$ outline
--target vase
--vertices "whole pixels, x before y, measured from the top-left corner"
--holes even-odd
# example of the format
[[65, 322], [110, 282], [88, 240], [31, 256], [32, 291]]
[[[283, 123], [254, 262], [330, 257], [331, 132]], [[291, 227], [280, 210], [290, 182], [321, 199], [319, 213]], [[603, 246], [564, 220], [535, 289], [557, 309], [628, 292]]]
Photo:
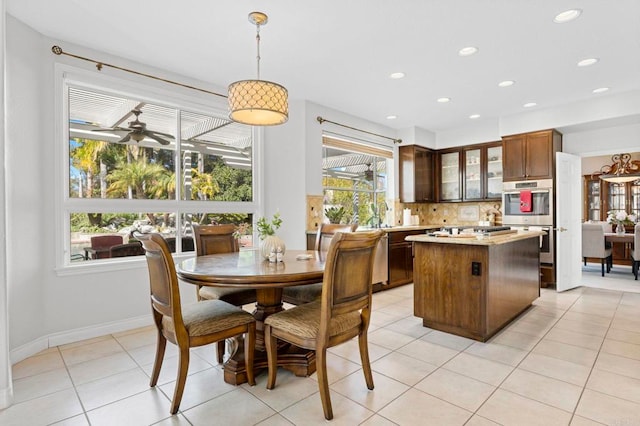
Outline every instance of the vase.
[[617, 224], [616, 227], [616, 233], [619, 235], [621, 235], [625, 233], [625, 228], [623, 224]]
[[260, 243], [260, 247], [261, 253], [264, 259], [268, 259], [270, 254], [280, 248], [283, 255], [286, 249], [284, 241], [276, 235], [272, 235], [264, 238]]

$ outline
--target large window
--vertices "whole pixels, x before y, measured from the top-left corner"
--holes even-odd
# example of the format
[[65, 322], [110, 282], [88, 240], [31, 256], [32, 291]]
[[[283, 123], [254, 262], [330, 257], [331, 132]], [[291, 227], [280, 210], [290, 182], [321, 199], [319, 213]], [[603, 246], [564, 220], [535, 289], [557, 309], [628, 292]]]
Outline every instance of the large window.
[[241, 246], [252, 246], [251, 226], [255, 210], [252, 127], [231, 122], [223, 113], [208, 113], [157, 101], [149, 101], [142, 95], [123, 95], [70, 83], [65, 87], [68, 127], [68, 148], [65, 152], [68, 188], [63, 199], [65, 228], [68, 235], [63, 264], [108, 262], [120, 257], [140, 255], [139, 244], [135, 239], [134, 232], [161, 232], [167, 239], [173, 252], [179, 253], [194, 251], [190, 224], [231, 223], [238, 225]]
[[361, 226], [378, 227], [391, 223], [391, 209], [387, 197], [388, 171], [391, 170], [392, 154], [391, 148], [386, 149], [325, 136], [323, 140], [323, 173], [324, 211], [328, 219], [337, 223], [355, 223]]

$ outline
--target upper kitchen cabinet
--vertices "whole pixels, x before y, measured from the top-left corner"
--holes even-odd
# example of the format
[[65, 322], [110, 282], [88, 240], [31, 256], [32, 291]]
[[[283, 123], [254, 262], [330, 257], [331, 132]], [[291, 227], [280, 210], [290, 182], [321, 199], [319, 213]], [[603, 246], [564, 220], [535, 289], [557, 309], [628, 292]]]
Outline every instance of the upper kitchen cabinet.
[[439, 201], [461, 201], [461, 191], [462, 187], [461, 182], [461, 152], [460, 148], [449, 150], [443, 150], [438, 152], [439, 176], [439, 190], [438, 197]]
[[562, 150], [562, 135], [558, 132], [554, 130], [547, 130], [535, 132], [502, 137], [503, 145], [503, 180], [507, 181], [553, 179], [555, 172], [555, 153]]
[[463, 189], [465, 201], [480, 200], [500, 200], [502, 192], [502, 142], [488, 143], [490, 144], [474, 145], [464, 148], [462, 152], [463, 156], [464, 174]]
[[399, 146], [399, 151], [400, 201], [404, 203], [423, 202], [429, 202], [434, 201], [434, 160], [435, 156], [433, 150], [416, 145]]

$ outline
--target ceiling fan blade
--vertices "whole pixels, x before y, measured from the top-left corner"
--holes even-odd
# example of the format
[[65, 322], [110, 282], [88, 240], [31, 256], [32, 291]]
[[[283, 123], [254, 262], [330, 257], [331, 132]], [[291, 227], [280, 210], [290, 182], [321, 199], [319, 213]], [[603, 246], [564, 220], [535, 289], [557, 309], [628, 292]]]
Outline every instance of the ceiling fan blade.
[[118, 141], [118, 143], [123, 143], [128, 142], [131, 138], [130, 134], [128, 132], [128, 134], [123, 137], [123, 138]]
[[116, 127], [114, 128], [105, 128], [90, 130], [93, 132], [102, 132], [111, 131], [109, 132], [118, 131], [129, 131], [129, 129], [120, 127]]
[[169, 134], [152, 130], [146, 130], [147, 133], [151, 133], [156, 134], [167, 137], [171, 138], [175, 137], [171, 134]]
[[169, 145], [170, 143], [170, 142], [154, 134], [156, 132], [145, 132], [145, 135], [158, 142], [163, 145]]

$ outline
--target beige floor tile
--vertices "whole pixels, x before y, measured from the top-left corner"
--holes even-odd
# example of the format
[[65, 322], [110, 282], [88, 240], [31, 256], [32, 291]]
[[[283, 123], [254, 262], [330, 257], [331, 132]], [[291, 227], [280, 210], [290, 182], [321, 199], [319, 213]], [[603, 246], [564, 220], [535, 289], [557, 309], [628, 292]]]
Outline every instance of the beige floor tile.
[[392, 323], [400, 320], [404, 318], [404, 315], [390, 314], [382, 312], [374, 311], [371, 316], [371, 325], [379, 328], [384, 327]]
[[465, 350], [464, 352], [469, 354], [499, 362], [513, 366], [517, 366], [528, 353], [527, 351], [507, 346], [492, 342], [488, 343], [476, 342]]
[[563, 410], [569, 412], [573, 412], [580, 397], [583, 387], [575, 385], [517, 368], [502, 384], [500, 388]]
[[386, 306], [380, 308], [375, 311], [376, 315], [380, 313], [388, 314], [396, 317], [401, 318], [413, 317], [413, 306], [400, 303], [390, 304]]
[[[319, 393], [315, 393], [281, 412], [281, 415], [294, 424], [311, 426], [316, 425], [326, 425], [327, 423], [323, 413], [322, 405]], [[330, 423], [338, 425], [356, 425], [361, 423], [371, 417], [374, 413], [353, 401], [335, 392], [331, 391], [330, 396], [334, 418]]]
[[532, 353], [544, 355], [583, 365], [587, 367], [592, 367], [597, 357], [598, 351], [546, 339], [545, 336], [533, 350]]
[[393, 350], [395, 350], [415, 340], [415, 338], [383, 328], [377, 330], [369, 333], [368, 338], [369, 342], [373, 343], [386, 348]]
[[592, 420], [579, 416], [574, 415], [571, 421], [570, 426], [600, 426], [603, 424]]
[[90, 426], [89, 422], [85, 414], [84, 413], [52, 424], [54, 426]]
[[[360, 364], [355, 363], [328, 352], [327, 357], [327, 374], [329, 383], [331, 384], [353, 373], [361, 368]], [[317, 381], [317, 373], [314, 372], [310, 377], [310, 378]]]
[[[224, 373], [221, 369], [215, 368], [210, 368], [187, 376], [187, 378], [181, 403], [181, 410], [183, 411], [202, 403], [230, 392], [236, 389], [236, 386], [224, 382]], [[161, 391], [170, 398], [173, 398], [175, 386], [175, 380], [160, 387]]]
[[635, 319], [616, 317], [613, 321], [611, 327], [613, 328], [620, 329], [628, 331], [636, 332], [640, 332], [640, 319], [635, 318]]
[[404, 318], [393, 323], [385, 326], [386, 329], [402, 334], [415, 338], [419, 338], [431, 332], [432, 329], [423, 326], [421, 318], [412, 317]]
[[608, 353], [638, 360], [640, 360], [640, 345], [618, 341], [617, 340], [605, 339], [602, 347], [601, 352]]
[[582, 322], [583, 321], [576, 321], [562, 318], [556, 323], [555, 327], [580, 333], [594, 336], [603, 337], [605, 336], [608, 330], [608, 327], [595, 325]]
[[177, 414], [160, 421], [154, 424], [153, 426], [191, 426], [191, 424], [181, 413], [177, 413]]
[[640, 404], [640, 379], [624, 376], [598, 369], [594, 369], [591, 373], [590, 377], [585, 388], [591, 389], [598, 392], [603, 393]]
[[74, 389], [67, 389], [65, 390], [23, 402], [14, 404], [4, 410], [0, 410], [0, 423], [4, 426], [33, 426], [46, 425], [79, 415], [83, 412], [82, 407], [77, 397]]
[[459, 353], [458, 351], [422, 340], [416, 340], [400, 348], [396, 352], [401, 353], [431, 364], [438, 366], [442, 365], [454, 357]]
[[121, 352], [115, 354], [73, 365], [68, 368], [71, 378], [76, 386], [126, 371], [139, 367], [136, 364], [126, 352]]
[[599, 336], [594, 336], [554, 327], [545, 335], [544, 339], [581, 347], [593, 350], [599, 350], [603, 342], [604, 338]]
[[580, 386], [584, 386], [590, 372], [590, 368], [585, 366], [567, 361], [538, 354], [530, 353], [519, 366], [519, 368], [532, 372]]
[[373, 373], [374, 385], [374, 389], [370, 390], [367, 388], [363, 372], [359, 370], [350, 375], [331, 385], [331, 390], [339, 393], [349, 399], [356, 402], [370, 410], [376, 412], [409, 389], [409, 386], [381, 374]]
[[[266, 404], [274, 410], [279, 412], [288, 407], [317, 392], [319, 390], [317, 381], [310, 378], [298, 377], [286, 370], [279, 368], [277, 375], [275, 388], [271, 390], [266, 389], [267, 374], [261, 374], [256, 377], [256, 386], [251, 386], [243, 383], [242, 388], [249, 392]], [[352, 374], [359, 374], [357, 371]]]
[[157, 332], [154, 327], [152, 328], [146, 328], [138, 331], [134, 333], [129, 333], [127, 334], [114, 336], [115, 338], [127, 351], [133, 349], [143, 346], [156, 343], [157, 336]]
[[474, 340], [459, 336], [435, 330], [420, 338], [422, 340], [452, 349], [457, 351], [461, 351], [465, 349], [475, 342]]
[[[156, 350], [156, 345], [155, 343], [151, 345], [142, 346], [128, 351], [129, 355], [133, 358], [136, 363], [141, 366], [149, 364], [154, 362]], [[164, 355], [165, 359], [178, 356], [177, 346], [168, 343], [165, 349], [165, 353]]]
[[379, 415], [375, 414], [368, 419], [359, 425], [362, 426], [395, 426], [396, 424], [385, 418]]
[[[162, 385], [176, 380], [178, 369], [179, 357], [165, 358], [162, 365], [157, 384]], [[191, 355], [189, 360], [188, 375], [194, 374], [201, 371], [212, 368], [220, 368], [219, 366], [213, 367], [208, 363], [196, 356]], [[142, 366], [143, 371], [150, 377], [153, 370], [153, 363]]]
[[104, 357], [110, 355], [125, 352], [121, 345], [113, 338], [108, 338], [110, 339], [103, 340], [80, 346], [76, 346], [69, 348], [61, 348], [61, 353], [66, 365], [70, 366]]
[[588, 389], [585, 389], [576, 410], [577, 415], [609, 425], [629, 425], [640, 424], [640, 404], [634, 403]]
[[274, 415], [275, 411], [270, 408], [248, 392], [238, 386], [235, 390], [187, 410], [181, 412], [194, 426], [218, 424], [223, 425], [252, 425], [261, 422]]
[[27, 377], [62, 368], [66, 367], [58, 350], [31, 357], [17, 363], [12, 366], [12, 376], [14, 380]]
[[93, 410], [87, 411], [87, 414], [92, 426], [132, 425], [152, 424], [169, 417], [170, 401], [164, 394], [157, 389], [153, 388], [146, 391]]
[[58, 369], [16, 380], [13, 381], [14, 393], [14, 403], [19, 403], [31, 399], [54, 393], [66, 389], [73, 388], [73, 384], [65, 367]]
[[143, 373], [141, 369], [137, 368], [101, 379], [80, 385], [76, 387], [79, 396], [84, 406], [85, 410], [91, 410], [99, 407], [145, 391], [149, 389], [149, 377]]
[[500, 426], [499, 424], [478, 415], [474, 415], [466, 424], [465, 422], [465, 426]]
[[638, 379], [640, 379], [640, 361], [633, 359], [611, 354], [601, 352], [598, 357], [594, 366], [594, 368]]
[[420, 391], [415, 389], [411, 389], [405, 393], [380, 411], [379, 414], [395, 423], [402, 425], [427, 425], [431, 424], [436, 425], [446, 425], [451, 426], [458, 425], [462, 425], [471, 417], [472, 413], [459, 407], [453, 405]]
[[78, 347], [84, 346], [103, 341], [110, 340], [114, 340], [111, 335], [106, 335], [102, 336], [98, 336], [93, 338], [83, 340], [62, 345], [58, 347], [60, 351], [72, 349]]
[[443, 368], [475, 379], [494, 386], [498, 386], [508, 375], [514, 369], [511, 366], [501, 363], [496, 362], [464, 353], [460, 354], [444, 365]]
[[517, 332], [527, 334], [541, 338], [548, 332], [552, 325], [550, 324], [546, 325], [535, 322], [529, 321], [525, 319], [519, 321], [508, 326], [508, 330]]
[[372, 370], [376, 372], [399, 381], [407, 385], [412, 386], [421, 380], [438, 367], [436, 366], [396, 352], [394, 352], [372, 363]]
[[620, 303], [620, 305], [635, 307], [640, 307], [640, 293], [623, 293]]
[[[337, 346], [333, 347], [328, 350], [329, 352], [339, 356], [357, 364], [361, 365], [359, 346], [358, 339], [356, 338]], [[390, 353], [391, 350], [369, 342], [368, 346], [370, 362], [372, 362]]]
[[541, 337], [510, 330], [511, 329], [505, 329], [488, 341], [491, 343], [495, 343], [524, 350], [530, 350], [540, 341]]
[[588, 314], [571, 310], [569, 310], [562, 318], [567, 320], [578, 321], [588, 324], [592, 324], [600, 326], [608, 327], [611, 323], [611, 317], [607, 316], [602, 316], [595, 314]]
[[477, 414], [500, 424], [525, 426], [530, 425], [568, 425], [572, 414], [564, 411], [502, 389], [498, 389], [478, 411]]
[[415, 388], [462, 408], [471, 411], [476, 411], [491, 394], [496, 388], [490, 385], [442, 368], [435, 371], [420, 382], [415, 385]]

